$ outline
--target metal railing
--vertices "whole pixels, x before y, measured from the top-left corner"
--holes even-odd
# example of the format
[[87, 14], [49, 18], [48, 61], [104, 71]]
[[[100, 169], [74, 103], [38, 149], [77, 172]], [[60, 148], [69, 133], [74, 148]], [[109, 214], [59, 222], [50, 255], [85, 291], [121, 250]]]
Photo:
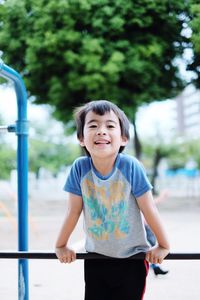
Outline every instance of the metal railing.
[[[17, 136], [17, 171], [18, 201], [18, 251], [28, 251], [28, 132], [27, 109], [27, 95], [25, 86], [20, 74], [13, 69], [3, 63], [3, 62], [0, 58], [0, 76], [8, 80], [13, 82], [17, 100], [17, 120], [15, 125], [1, 126], [0, 132], [15, 132]], [[19, 257], [18, 266], [18, 299], [23, 300], [29, 300], [28, 274], [28, 260], [22, 259], [22, 261]]]
[[[3, 251], [5, 252], [0, 252], [0, 259], [57, 259], [56, 254], [53, 252], [27, 251]], [[200, 260], [200, 253], [193, 252], [189, 253], [182, 253], [178, 252], [176, 253], [172, 253], [168, 254], [165, 258], [165, 260]], [[109, 257], [95, 253], [77, 253], [76, 256], [77, 259], [116, 259], [114, 258]], [[144, 259], [145, 257], [145, 253], [140, 253], [127, 258], [128, 259]]]

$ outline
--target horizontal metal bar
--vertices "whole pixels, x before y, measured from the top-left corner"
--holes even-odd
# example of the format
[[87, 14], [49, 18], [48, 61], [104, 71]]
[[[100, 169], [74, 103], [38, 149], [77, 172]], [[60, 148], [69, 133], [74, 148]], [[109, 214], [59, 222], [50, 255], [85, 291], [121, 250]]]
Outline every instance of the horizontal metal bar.
[[15, 132], [16, 130], [16, 126], [14, 125], [1, 125], [0, 128], [0, 133]]
[[8, 131], [8, 126], [7, 125], [4, 125], [0, 126], [0, 132], [3, 133], [7, 133]]
[[[0, 252], [0, 259], [57, 259], [56, 254], [53, 252], [23, 251], [6, 251], [4, 252]], [[171, 253], [167, 255], [165, 259], [170, 260], [200, 260], [200, 253]], [[76, 255], [77, 259], [116, 259], [102, 255], [95, 253], [77, 253]], [[126, 259], [144, 259], [145, 255], [144, 253], [140, 253], [135, 255], [128, 258]]]

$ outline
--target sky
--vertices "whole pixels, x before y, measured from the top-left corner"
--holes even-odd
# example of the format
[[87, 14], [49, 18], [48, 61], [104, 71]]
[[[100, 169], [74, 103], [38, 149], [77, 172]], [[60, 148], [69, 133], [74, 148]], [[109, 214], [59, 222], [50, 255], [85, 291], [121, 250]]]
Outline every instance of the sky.
[[[12, 123], [16, 121], [17, 117], [17, 104], [15, 92], [13, 88], [11, 87], [0, 86], [0, 114], [6, 122], [10, 122]], [[48, 116], [48, 109], [43, 106], [41, 106], [31, 104], [28, 100], [27, 104], [28, 118], [32, 120], [39, 119], [37, 120], [42, 119]]]
[[[38, 123], [35, 125], [40, 125], [44, 128], [48, 123], [47, 130], [49, 130], [48, 135], [52, 135], [52, 141], [56, 142], [56, 138], [58, 135], [63, 133], [63, 128], [61, 122], [53, 121], [50, 115], [50, 107], [47, 105], [38, 105], [32, 104], [29, 100], [27, 103], [27, 116], [29, 123], [29, 136], [34, 136], [34, 131], [33, 127], [34, 123]], [[0, 124], [1, 125], [8, 125], [15, 124], [17, 117], [17, 102], [15, 93], [14, 88], [10, 87], [0, 86], [0, 115], [2, 119], [3, 117], [4, 124]], [[13, 133], [8, 133], [5, 140], [12, 143], [16, 143], [16, 135]], [[56, 132], [58, 134], [53, 134]]]
[[175, 128], [176, 124], [176, 114], [175, 107], [176, 109], [176, 104], [175, 100], [164, 100], [166, 101], [154, 102], [150, 104], [142, 106], [138, 111], [137, 116], [137, 126], [139, 134], [142, 138], [146, 138], [146, 139], [154, 137], [157, 138], [165, 138], [165, 139], [169, 138], [173, 136], [173, 129]]

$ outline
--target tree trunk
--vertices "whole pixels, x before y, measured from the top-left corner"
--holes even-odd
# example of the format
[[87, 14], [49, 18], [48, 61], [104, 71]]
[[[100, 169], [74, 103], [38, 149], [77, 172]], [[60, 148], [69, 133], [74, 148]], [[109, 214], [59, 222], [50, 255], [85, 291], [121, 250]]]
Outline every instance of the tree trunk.
[[142, 146], [140, 141], [139, 138], [137, 131], [135, 120], [133, 120], [134, 134], [134, 139], [133, 141], [135, 153], [136, 158], [139, 160], [141, 159], [142, 151]]
[[158, 165], [160, 161], [164, 156], [160, 148], [156, 148], [154, 157], [153, 162], [153, 171], [151, 181], [151, 183], [153, 187], [153, 191], [152, 191], [154, 195], [157, 195], [157, 192], [155, 188], [155, 181], [158, 174], [157, 167], [158, 169]]

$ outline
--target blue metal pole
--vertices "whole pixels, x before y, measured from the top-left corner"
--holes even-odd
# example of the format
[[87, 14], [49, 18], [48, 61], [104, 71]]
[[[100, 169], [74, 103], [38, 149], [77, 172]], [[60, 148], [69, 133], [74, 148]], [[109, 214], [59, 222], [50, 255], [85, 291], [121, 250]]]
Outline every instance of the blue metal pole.
[[[16, 124], [17, 146], [17, 159], [18, 181], [18, 251], [28, 251], [28, 132], [27, 109], [27, 100], [26, 89], [23, 81], [20, 75], [14, 70], [1, 62], [0, 63], [0, 76], [1, 76], [9, 80], [13, 81], [17, 98], [17, 119]], [[28, 260], [19, 259], [18, 264], [18, 300], [29, 300], [28, 274]]]

